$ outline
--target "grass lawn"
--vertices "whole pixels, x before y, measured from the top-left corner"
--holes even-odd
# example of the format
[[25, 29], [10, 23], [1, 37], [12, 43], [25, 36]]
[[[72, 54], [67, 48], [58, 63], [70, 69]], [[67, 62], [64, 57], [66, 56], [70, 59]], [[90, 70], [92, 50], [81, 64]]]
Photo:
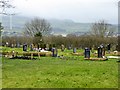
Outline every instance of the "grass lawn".
[[2, 87], [5, 88], [118, 88], [118, 61], [117, 63], [115, 59], [110, 59], [107, 61], [85, 61], [83, 56], [79, 56], [71, 58], [70, 58], [66, 60], [64, 59], [49, 57], [41, 57], [40, 59], [34, 60], [19, 60], [15, 59], [15, 60], [4, 58], [2, 60], [3, 65], [2, 68]]

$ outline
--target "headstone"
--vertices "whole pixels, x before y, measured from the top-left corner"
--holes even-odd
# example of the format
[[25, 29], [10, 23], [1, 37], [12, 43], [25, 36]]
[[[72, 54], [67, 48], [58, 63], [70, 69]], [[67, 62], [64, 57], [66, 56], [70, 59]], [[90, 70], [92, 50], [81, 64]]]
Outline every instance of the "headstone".
[[23, 47], [23, 51], [27, 51], [27, 44], [24, 44]]
[[52, 57], [57, 57], [57, 54], [58, 52], [56, 48], [52, 48]]
[[49, 48], [49, 44], [46, 44], [46, 49], [48, 52]]
[[9, 43], [7, 42], [6, 42], [6, 43], [7, 48]]
[[14, 44], [11, 44], [11, 48], [14, 48]]
[[98, 58], [102, 58], [103, 57], [102, 54], [102, 47], [98, 47]]
[[52, 51], [52, 45], [50, 43], [49, 50], [50, 51]]
[[37, 49], [39, 49], [39, 44], [37, 44]]
[[30, 47], [30, 51], [33, 51], [33, 44], [31, 44]]
[[68, 46], [68, 50], [71, 50], [71, 48], [72, 47]]
[[108, 44], [107, 47], [108, 53], [110, 53], [111, 45], [112, 44]]
[[73, 53], [76, 53], [76, 48], [73, 48]]
[[85, 53], [84, 51], [85, 55], [85, 58], [90, 58], [90, 49], [89, 48], [85, 48]]
[[16, 48], [20, 48], [20, 44], [19, 41], [16, 45]]
[[103, 47], [102, 50], [102, 56], [105, 56], [105, 47]]
[[46, 49], [46, 45], [45, 43], [43, 47], [44, 49], [45, 51]]
[[62, 43], [61, 48], [62, 53], [65, 49], [65, 47]]

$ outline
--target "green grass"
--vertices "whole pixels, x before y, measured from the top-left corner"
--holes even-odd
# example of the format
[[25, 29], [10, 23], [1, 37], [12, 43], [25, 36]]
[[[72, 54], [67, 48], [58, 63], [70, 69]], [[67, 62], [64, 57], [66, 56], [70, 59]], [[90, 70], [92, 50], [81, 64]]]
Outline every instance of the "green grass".
[[3, 72], [2, 73], [3, 79], [2, 83], [3, 83], [2, 87], [5, 88], [117, 88], [118, 86], [118, 64], [115, 59], [110, 59], [107, 61], [85, 61], [83, 58], [83, 56], [79, 56], [77, 57], [73, 57], [78, 59], [75, 60], [71, 58], [70, 60], [48, 57], [41, 57], [41, 59], [39, 60], [12, 60], [5, 58], [2, 59], [3, 66], [2, 68]]
[[[84, 60], [84, 56], [74, 56], [70, 53], [72, 53], [72, 50], [65, 50], [64, 52], [60, 52], [62, 51], [58, 49], [58, 54], [60, 55], [64, 55], [64, 57], [63, 59], [50, 57], [40, 57], [40, 59], [34, 60], [29, 60], [11, 59], [5, 58], [3, 57], [1, 61], [0, 59], [0, 63], [2, 61], [2, 85], [3, 88], [117, 88], [118, 86], [118, 63], [116, 59], [110, 59], [107, 61], [88, 61]], [[10, 48], [2, 47], [2, 51], [4, 51], [5, 52], [14, 50], [18, 52], [23, 52], [22, 49], [23, 48]], [[85, 51], [81, 50], [77, 50], [77, 53], [82, 53]], [[93, 56], [92, 53], [91, 56]]]

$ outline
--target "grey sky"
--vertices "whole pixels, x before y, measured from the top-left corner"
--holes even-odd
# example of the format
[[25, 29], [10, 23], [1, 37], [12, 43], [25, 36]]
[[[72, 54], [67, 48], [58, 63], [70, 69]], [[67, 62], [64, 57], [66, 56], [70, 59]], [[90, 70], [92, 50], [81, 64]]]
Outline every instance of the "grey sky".
[[108, 22], [111, 23], [117, 23], [118, 21], [118, 7], [117, 5], [119, 0], [11, 0], [13, 5], [17, 6], [16, 7], [16, 9], [14, 11], [19, 13], [19, 15], [30, 16], [35, 17], [33, 16], [38, 16], [43, 18], [47, 18], [64, 19], [70, 19], [77, 22], [94, 22], [99, 20], [104, 19]]

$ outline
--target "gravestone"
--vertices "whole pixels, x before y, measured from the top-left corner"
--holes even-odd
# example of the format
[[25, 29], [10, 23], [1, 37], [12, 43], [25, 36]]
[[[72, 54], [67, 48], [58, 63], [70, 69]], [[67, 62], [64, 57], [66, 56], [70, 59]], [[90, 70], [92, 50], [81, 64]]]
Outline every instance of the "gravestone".
[[108, 53], [110, 53], [111, 45], [112, 44], [108, 44], [107, 47]]
[[9, 43], [7, 42], [6, 42], [6, 43], [7, 48]]
[[44, 49], [45, 51], [46, 49], [46, 45], [45, 43], [43, 47]]
[[49, 47], [49, 51], [52, 51], [52, 45], [50, 43]]
[[18, 42], [17, 41], [16, 48], [20, 48], [20, 43]]
[[90, 49], [89, 48], [85, 48], [85, 53], [84, 51], [85, 57], [86, 58], [90, 58]]
[[37, 48], [38, 50], [40, 46], [38, 45], [40, 44], [37, 44]]
[[49, 44], [46, 44], [46, 49], [48, 52], [49, 48]]
[[102, 58], [103, 57], [102, 54], [102, 47], [98, 47], [98, 58]]
[[58, 52], [56, 48], [52, 48], [52, 57], [57, 57], [57, 54]]
[[76, 48], [73, 48], [73, 53], [76, 53]]
[[14, 44], [11, 44], [11, 48], [14, 48]]
[[71, 46], [70, 47], [69, 45], [68, 50], [71, 50]]
[[33, 44], [31, 44], [30, 47], [30, 51], [33, 51]]
[[61, 48], [62, 53], [65, 49], [65, 47], [62, 43]]
[[27, 51], [27, 44], [24, 44], [23, 47], [23, 51]]

